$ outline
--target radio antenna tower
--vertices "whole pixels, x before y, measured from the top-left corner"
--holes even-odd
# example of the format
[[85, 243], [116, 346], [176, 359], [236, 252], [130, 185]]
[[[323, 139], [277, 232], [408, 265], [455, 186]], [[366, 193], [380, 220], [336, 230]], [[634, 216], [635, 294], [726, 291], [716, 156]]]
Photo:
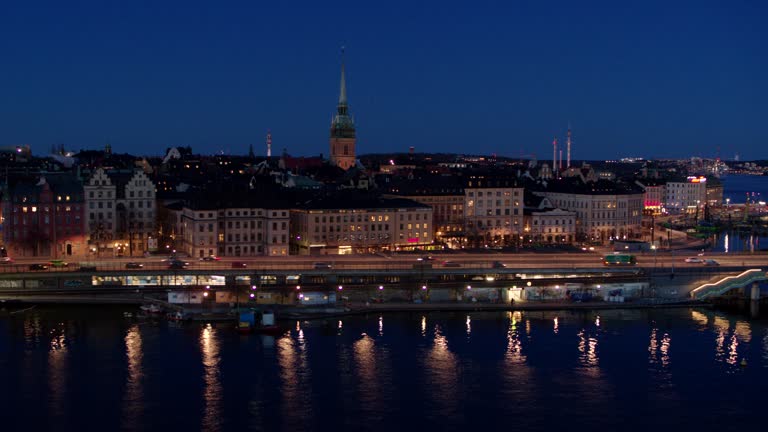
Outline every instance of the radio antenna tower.
[[553, 161], [552, 165], [553, 173], [558, 171], [557, 170], [557, 138], [555, 137], [553, 141]]
[[271, 132], [268, 130], [266, 138], [267, 152], [267, 157], [271, 157], [271, 151], [272, 141]]
[[571, 137], [571, 132], [570, 123], [568, 128], [567, 135], [567, 161], [566, 168], [570, 168], [571, 164], [571, 142], [572, 144]]

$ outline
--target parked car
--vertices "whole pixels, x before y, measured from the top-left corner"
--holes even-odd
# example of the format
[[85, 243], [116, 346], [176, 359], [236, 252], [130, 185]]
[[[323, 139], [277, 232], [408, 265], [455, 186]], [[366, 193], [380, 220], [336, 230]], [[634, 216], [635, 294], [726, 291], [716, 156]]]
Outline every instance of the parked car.
[[330, 269], [332, 268], [332, 264], [331, 263], [323, 262], [317, 262], [315, 263], [314, 264], [314, 268], [317, 269]]
[[499, 261], [494, 261], [492, 265], [492, 268], [500, 269], [501, 268], [506, 268], [507, 266], [507, 265]]
[[214, 255], [208, 255], [210, 256], [205, 256], [201, 258], [200, 257], [200, 261], [219, 261], [220, 259], [220, 258]]
[[461, 267], [461, 265], [459, 263], [451, 261], [444, 261], [442, 264], [443, 267]]
[[232, 262], [231, 264], [231, 268], [245, 268], [247, 267], [247, 263], [243, 262]]
[[700, 263], [704, 262], [704, 260], [698, 257], [689, 257], [685, 259], [686, 264], [687, 263]]
[[33, 264], [29, 265], [29, 270], [34, 270], [32, 271], [41, 270], [47, 270], [48, 268], [49, 267], [45, 264]]
[[143, 268], [143, 264], [135, 262], [127, 262], [125, 266], [126, 269], [139, 269]]
[[52, 267], [67, 267], [68, 265], [68, 263], [62, 260], [58, 259], [56, 260], [51, 260], [49, 264]]
[[718, 266], [719, 264], [718, 262], [712, 259], [707, 259], [703, 261], [703, 264], [706, 266]]

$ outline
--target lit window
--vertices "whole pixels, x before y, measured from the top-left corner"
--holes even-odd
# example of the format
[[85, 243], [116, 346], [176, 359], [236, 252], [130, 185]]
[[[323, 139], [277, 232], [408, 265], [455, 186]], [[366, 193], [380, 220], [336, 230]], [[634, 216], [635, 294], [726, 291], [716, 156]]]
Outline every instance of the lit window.
[[32, 212], [37, 212], [37, 208], [38, 207], [34, 206], [30, 209], [32, 209]]

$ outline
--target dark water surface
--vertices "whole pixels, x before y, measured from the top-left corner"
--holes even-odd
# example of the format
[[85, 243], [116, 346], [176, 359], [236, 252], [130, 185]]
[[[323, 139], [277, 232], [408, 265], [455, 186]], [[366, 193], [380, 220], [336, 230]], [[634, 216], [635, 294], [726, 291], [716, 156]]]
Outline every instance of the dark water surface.
[[0, 430], [250, 430], [281, 431], [324, 430], [586, 430], [737, 430], [763, 423], [768, 382], [768, 321], [701, 309], [629, 310], [590, 312], [440, 313], [393, 314], [288, 323], [283, 336], [238, 335], [231, 325], [181, 324], [124, 317], [121, 308], [41, 308], [0, 318]]
[[724, 200], [730, 198], [730, 204], [745, 204], [748, 194], [751, 201], [768, 201], [768, 176], [742, 175], [726, 175], [721, 178], [724, 190]]

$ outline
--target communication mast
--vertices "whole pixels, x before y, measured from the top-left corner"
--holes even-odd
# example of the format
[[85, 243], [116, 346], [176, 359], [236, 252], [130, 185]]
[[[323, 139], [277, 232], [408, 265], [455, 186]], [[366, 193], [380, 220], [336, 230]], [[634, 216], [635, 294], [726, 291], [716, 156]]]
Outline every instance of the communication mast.
[[267, 157], [271, 157], [271, 148], [272, 142], [271, 131], [270, 133], [269, 129], [266, 137], [267, 153]]
[[567, 132], [567, 161], [566, 168], [570, 168], [571, 164], [571, 132], [570, 125]]

